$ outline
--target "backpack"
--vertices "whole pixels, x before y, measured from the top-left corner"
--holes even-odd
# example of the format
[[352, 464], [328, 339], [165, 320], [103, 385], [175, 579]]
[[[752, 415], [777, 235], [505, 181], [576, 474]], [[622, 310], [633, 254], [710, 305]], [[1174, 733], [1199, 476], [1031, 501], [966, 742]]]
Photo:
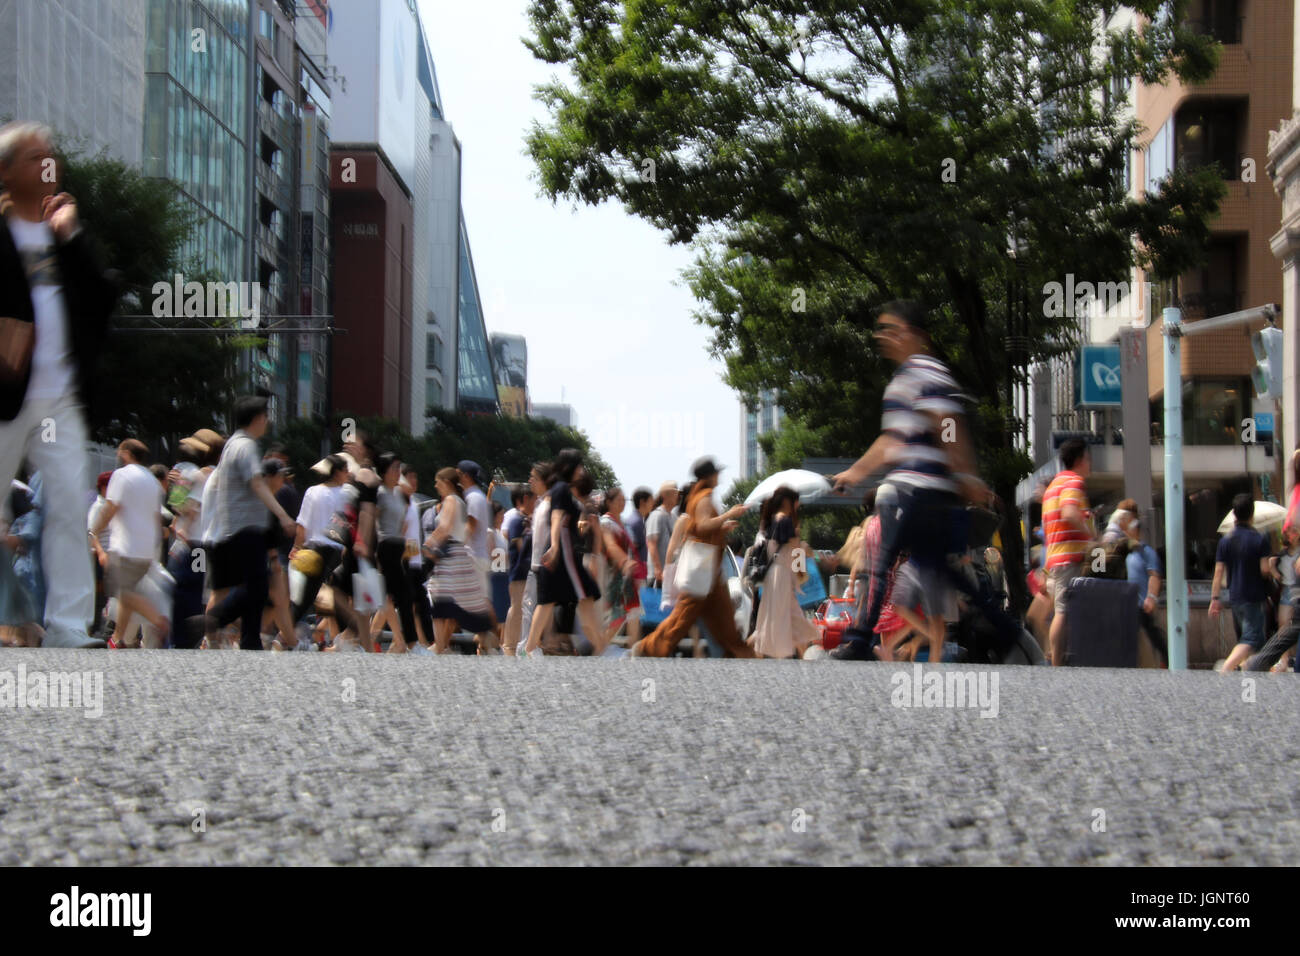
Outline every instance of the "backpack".
[[763, 580], [770, 566], [770, 557], [768, 553], [768, 540], [766, 535], [760, 533], [755, 542], [747, 551], [744, 557], [743, 562], [746, 572], [745, 576], [747, 583], [756, 588]]

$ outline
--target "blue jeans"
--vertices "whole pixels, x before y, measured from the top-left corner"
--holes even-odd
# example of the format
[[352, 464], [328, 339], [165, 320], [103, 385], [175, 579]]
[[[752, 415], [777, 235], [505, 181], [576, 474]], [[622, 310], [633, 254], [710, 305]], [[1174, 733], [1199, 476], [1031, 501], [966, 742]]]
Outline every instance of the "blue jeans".
[[962, 524], [955, 517], [960, 510], [958, 500], [952, 493], [915, 488], [896, 484], [897, 499], [886, 495], [876, 500], [881, 526], [880, 552], [873, 557], [871, 598], [852, 628], [846, 630], [845, 640], [870, 640], [884, 605], [890, 571], [901, 552], [906, 550], [927, 580], [937, 573], [956, 582], [957, 575], [948, 561], [948, 554], [958, 551], [953, 530]]
[[1258, 651], [1264, 642], [1266, 636], [1265, 615], [1263, 602], [1241, 602], [1232, 605], [1232, 611], [1241, 634], [1240, 643], [1246, 644]]

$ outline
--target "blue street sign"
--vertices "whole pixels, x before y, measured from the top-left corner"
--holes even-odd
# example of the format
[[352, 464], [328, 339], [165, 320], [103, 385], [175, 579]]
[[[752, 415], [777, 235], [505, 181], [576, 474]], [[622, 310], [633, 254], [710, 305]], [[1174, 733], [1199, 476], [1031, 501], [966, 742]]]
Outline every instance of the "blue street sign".
[[1076, 357], [1075, 382], [1076, 404], [1083, 406], [1102, 406], [1119, 407], [1122, 402], [1121, 377], [1120, 372], [1121, 360], [1120, 347], [1116, 345], [1086, 345], [1081, 347]]

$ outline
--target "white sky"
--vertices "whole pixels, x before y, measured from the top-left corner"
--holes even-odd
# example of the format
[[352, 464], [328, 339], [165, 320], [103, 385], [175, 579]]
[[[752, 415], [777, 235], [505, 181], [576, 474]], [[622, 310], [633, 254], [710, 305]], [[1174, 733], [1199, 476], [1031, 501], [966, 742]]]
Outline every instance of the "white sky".
[[572, 209], [566, 201], [554, 206], [540, 195], [531, 160], [524, 154], [524, 136], [534, 118], [545, 122], [545, 108], [532, 98], [532, 87], [549, 79], [552, 69], [532, 56], [519, 39], [528, 33], [527, 0], [419, 0], [446, 115], [463, 147], [462, 200], [489, 333], [518, 333], [527, 337], [529, 390], [533, 402], [567, 402], [576, 409], [577, 422], [629, 492], [639, 484], [655, 488], [663, 479], [685, 480], [692, 460], [707, 452], [727, 467], [721, 487], [737, 476], [740, 463], [740, 408], [738, 396], [720, 380], [724, 367], [707, 355], [708, 330], [692, 321], [695, 301], [679, 276], [692, 260], [687, 247], [670, 247], [662, 234], [618, 205]]

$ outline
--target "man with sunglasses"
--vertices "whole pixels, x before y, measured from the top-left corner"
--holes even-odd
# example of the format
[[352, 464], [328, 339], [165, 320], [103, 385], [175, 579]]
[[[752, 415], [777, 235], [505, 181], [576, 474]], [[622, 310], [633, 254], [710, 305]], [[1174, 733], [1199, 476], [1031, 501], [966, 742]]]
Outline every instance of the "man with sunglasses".
[[899, 554], [906, 550], [922, 576], [926, 618], [942, 615], [950, 602], [953, 571], [947, 557], [965, 544], [954, 540], [953, 511], [961, 507], [963, 499], [987, 505], [991, 497], [987, 486], [974, 474], [975, 466], [960, 391], [948, 368], [932, 354], [928, 317], [918, 302], [893, 301], [880, 308], [874, 331], [882, 355], [899, 366], [884, 393], [881, 433], [868, 451], [848, 470], [829, 479], [840, 494], [888, 466], [887, 481], [898, 490], [897, 505], [882, 511], [880, 552], [874, 560], [872, 598], [831, 656], [842, 660], [873, 660], [870, 641], [881, 612], [890, 570]]

